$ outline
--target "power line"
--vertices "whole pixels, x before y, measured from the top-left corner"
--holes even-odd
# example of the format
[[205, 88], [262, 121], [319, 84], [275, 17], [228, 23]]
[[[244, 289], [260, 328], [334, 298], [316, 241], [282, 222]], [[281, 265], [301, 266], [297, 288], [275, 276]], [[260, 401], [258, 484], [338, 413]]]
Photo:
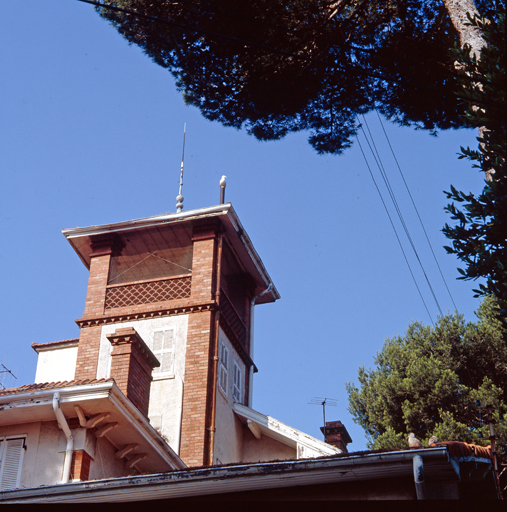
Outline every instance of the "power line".
[[392, 188], [386, 172], [375, 144], [368, 123], [363, 115], [363, 120], [368, 130], [375, 152], [373, 149], [361, 125], [361, 128], [372, 153], [375, 161], [379, 169], [398, 216], [414, 253], [420, 266], [429, 288], [439, 311], [441, 316], [443, 316], [443, 314], [437, 298], [418, 253], [398, 203], [393, 189]]
[[413, 205], [431, 251], [434, 259], [439, 271], [445, 286], [453, 304], [456, 311], [458, 310], [452, 295], [437, 259], [431, 243], [420, 215], [406, 181], [400, 165], [394, 151], [389, 138], [382, 121], [381, 117], [377, 111], [377, 115], [386, 138], [390, 149], [398, 168], [401, 176], [406, 188]]
[[356, 139], [357, 141], [372, 179], [379, 195], [392, 227], [399, 244], [405, 260], [415, 285], [426, 310], [433, 326], [434, 326], [433, 320], [417, 282], [414, 275], [400, 239], [390, 214], [383, 197], [381, 192], [375, 179], [367, 158], [360, 141], [356, 133]]

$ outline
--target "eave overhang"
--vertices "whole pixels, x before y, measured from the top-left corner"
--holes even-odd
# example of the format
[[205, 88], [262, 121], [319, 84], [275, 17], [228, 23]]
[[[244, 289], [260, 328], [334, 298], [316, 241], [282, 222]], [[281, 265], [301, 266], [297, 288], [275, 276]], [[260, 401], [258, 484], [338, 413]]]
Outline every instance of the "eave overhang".
[[[100, 235], [125, 232], [156, 226], [183, 223], [191, 223], [195, 224], [216, 218], [221, 222], [226, 236], [248, 271], [254, 279], [257, 287], [256, 294], [268, 288], [272, 281], [264, 265], [242, 225], [231, 204], [227, 203], [222, 205], [186, 211], [179, 213], [166, 214], [145, 218], [104, 225], [67, 229], [61, 230], [64, 235], [78, 255], [85, 266], [89, 269], [91, 249], [90, 243], [93, 237]], [[270, 292], [259, 297], [256, 303], [272, 302], [281, 298], [274, 284]]]
[[316, 458], [297, 461], [239, 464], [184, 470], [167, 473], [120, 478], [19, 490], [6, 491], [0, 494], [0, 503], [36, 503], [127, 502], [203, 496], [245, 491], [249, 491], [306, 485], [335, 483], [404, 477], [413, 477], [413, 457], [419, 454], [424, 460], [425, 479], [435, 479], [457, 481], [457, 476], [450, 463], [446, 448], [431, 448], [427, 449]]
[[95, 417], [103, 412], [110, 415], [97, 427], [101, 427], [108, 423], [117, 423], [116, 427], [108, 431], [105, 437], [119, 450], [130, 444], [138, 444], [137, 452], [147, 454], [146, 458], [137, 464], [139, 471], [165, 471], [186, 468], [185, 464], [130, 401], [126, 398], [112, 379], [89, 384], [65, 387], [49, 387], [44, 389], [0, 396], [0, 426], [15, 425], [35, 422], [56, 421], [53, 405], [53, 397], [56, 390], [60, 393], [60, 408], [67, 419], [77, 417], [75, 406], [81, 407], [87, 417]]
[[340, 449], [315, 438], [305, 433], [287, 425], [271, 417], [260, 413], [248, 407], [237, 403], [233, 403], [233, 410], [243, 424], [245, 424], [252, 430], [252, 422], [255, 426], [254, 429], [261, 434], [287, 445], [296, 449], [300, 446], [302, 446], [314, 453], [314, 456], [325, 455], [332, 455], [342, 453]]

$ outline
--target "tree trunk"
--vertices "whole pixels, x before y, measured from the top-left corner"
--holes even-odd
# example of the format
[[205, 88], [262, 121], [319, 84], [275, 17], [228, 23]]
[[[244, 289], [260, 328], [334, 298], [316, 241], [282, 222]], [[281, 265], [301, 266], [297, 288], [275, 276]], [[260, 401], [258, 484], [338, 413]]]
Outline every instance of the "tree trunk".
[[[480, 53], [482, 49], [486, 44], [481, 30], [477, 27], [471, 26], [467, 16], [468, 13], [472, 18], [476, 15], [480, 15], [475, 5], [474, 0], [443, 0], [444, 5], [449, 14], [452, 23], [459, 35], [461, 48], [467, 43], [471, 48], [471, 53], [478, 61], [480, 58]], [[492, 181], [493, 177], [494, 171], [490, 169], [485, 171], [485, 176], [487, 181]], [[485, 127], [479, 127], [479, 137], [483, 138]]]
[[471, 17], [475, 15], [479, 16], [479, 12], [475, 5], [474, 0], [443, 0], [444, 5], [449, 14], [452, 23], [459, 35], [460, 39], [460, 43], [462, 47], [466, 44], [470, 45], [473, 55], [479, 59], [481, 49], [486, 45], [481, 30], [475, 26], [470, 26], [467, 14]]

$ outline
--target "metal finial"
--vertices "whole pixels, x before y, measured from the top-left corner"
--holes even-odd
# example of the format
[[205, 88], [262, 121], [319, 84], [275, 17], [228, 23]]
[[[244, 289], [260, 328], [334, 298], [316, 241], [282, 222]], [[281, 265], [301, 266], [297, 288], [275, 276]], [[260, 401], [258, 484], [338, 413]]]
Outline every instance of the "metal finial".
[[183, 201], [184, 199], [182, 195], [183, 178], [184, 162], [185, 139], [186, 129], [186, 122], [184, 125], [183, 144], [182, 157], [180, 173], [179, 192], [176, 198], [177, 202], [176, 207], [177, 214], [181, 212], [183, 208]]
[[224, 204], [225, 200], [225, 196], [226, 180], [227, 176], [223, 175], [220, 181], [220, 204]]

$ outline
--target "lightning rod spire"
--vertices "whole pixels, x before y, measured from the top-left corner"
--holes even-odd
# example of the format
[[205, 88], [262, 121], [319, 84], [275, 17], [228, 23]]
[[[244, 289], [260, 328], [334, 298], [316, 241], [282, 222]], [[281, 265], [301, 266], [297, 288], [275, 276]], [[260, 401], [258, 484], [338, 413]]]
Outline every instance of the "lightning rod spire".
[[176, 207], [177, 213], [181, 212], [183, 208], [183, 201], [184, 199], [182, 195], [183, 178], [184, 162], [185, 139], [186, 129], [186, 122], [184, 125], [183, 141], [183, 145], [181, 165], [180, 173], [179, 192], [176, 198], [177, 202]]

